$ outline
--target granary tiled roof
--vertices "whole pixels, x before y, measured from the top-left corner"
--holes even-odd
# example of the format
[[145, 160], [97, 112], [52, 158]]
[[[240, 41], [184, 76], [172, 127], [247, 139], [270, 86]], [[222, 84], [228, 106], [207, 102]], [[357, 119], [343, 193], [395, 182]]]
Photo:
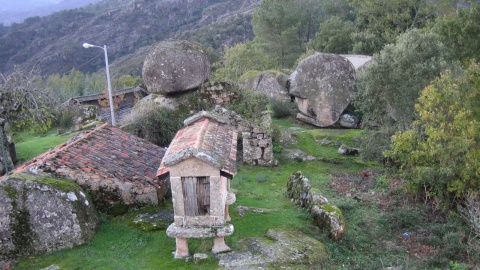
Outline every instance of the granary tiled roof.
[[215, 118], [211, 117], [207, 114], [203, 114], [203, 117], [198, 118], [194, 121], [185, 122], [187, 126], [177, 132], [166, 153], [157, 172], [158, 177], [168, 172], [168, 167], [176, 164], [191, 157], [197, 158], [207, 163], [232, 176], [236, 174], [237, 131], [231, 126], [218, 122]]
[[65, 166], [75, 170], [82, 170], [87, 174], [95, 174], [105, 178], [116, 178], [124, 181], [128, 181], [145, 185], [149, 184], [151, 185], [156, 182], [156, 169], [166, 150], [145, 140], [107, 124], [103, 124], [90, 132], [72, 141], [59, 146], [36, 158], [31, 162], [17, 169], [16, 171], [22, 171], [32, 167], [41, 163], [50, 167], [55, 168]]

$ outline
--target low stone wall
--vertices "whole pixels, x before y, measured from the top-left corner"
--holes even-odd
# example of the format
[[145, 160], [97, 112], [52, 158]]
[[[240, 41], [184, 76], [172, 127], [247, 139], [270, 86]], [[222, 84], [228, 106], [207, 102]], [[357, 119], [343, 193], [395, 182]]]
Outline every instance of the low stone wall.
[[328, 230], [329, 236], [331, 239], [336, 240], [340, 239], [345, 233], [345, 220], [340, 209], [334, 205], [330, 204], [326, 198], [319, 193], [319, 191], [312, 189], [308, 179], [302, 175], [301, 171], [298, 171], [289, 177], [287, 184], [287, 195], [292, 201], [292, 202], [301, 207], [309, 210], [313, 218], [313, 223], [320, 228]]

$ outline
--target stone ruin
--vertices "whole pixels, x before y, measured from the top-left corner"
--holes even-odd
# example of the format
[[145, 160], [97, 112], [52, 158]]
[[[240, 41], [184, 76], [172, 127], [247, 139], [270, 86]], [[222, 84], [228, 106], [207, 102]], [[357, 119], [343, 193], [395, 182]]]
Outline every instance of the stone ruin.
[[0, 118], [0, 144], [4, 144], [0, 146], [0, 175], [4, 175], [7, 171], [11, 171], [16, 161], [16, 154], [15, 145], [12, 137], [9, 131], [9, 126], [5, 119]]
[[265, 166], [275, 166], [278, 162], [274, 159], [273, 152], [272, 132], [271, 123], [271, 116], [269, 111], [264, 111], [261, 116], [259, 125], [252, 124], [252, 123], [245, 120], [233, 111], [228, 110], [219, 106], [216, 106], [212, 113], [219, 115], [227, 119], [228, 123], [237, 129], [238, 132], [241, 133], [242, 143], [242, 160], [243, 164]]

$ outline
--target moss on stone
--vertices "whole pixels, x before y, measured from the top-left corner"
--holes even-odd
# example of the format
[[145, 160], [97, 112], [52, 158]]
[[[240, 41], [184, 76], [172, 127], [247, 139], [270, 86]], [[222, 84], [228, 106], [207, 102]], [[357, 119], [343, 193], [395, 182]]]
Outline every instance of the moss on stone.
[[40, 177], [32, 175], [25, 173], [19, 173], [11, 176], [9, 177], [21, 180], [30, 181], [34, 181], [43, 184], [52, 186], [60, 190], [65, 192], [76, 191], [81, 190], [81, 187], [72, 180], [64, 179], [56, 179], [44, 177]]
[[10, 186], [4, 186], [0, 187], [2, 189], [6, 192], [10, 199], [14, 200], [18, 194], [18, 192], [14, 187]]
[[333, 214], [340, 218], [343, 222], [344, 219], [343, 214], [340, 209], [336, 206], [331, 204], [322, 204], [324, 205], [320, 205], [319, 208], [330, 214]]

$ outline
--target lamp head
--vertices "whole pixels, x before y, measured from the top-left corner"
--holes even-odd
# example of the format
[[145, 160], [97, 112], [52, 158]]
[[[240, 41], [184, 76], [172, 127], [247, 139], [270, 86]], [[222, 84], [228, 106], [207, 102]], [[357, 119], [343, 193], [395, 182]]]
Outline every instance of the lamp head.
[[87, 43], [83, 43], [83, 47], [85, 48], [89, 48], [94, 47], [94, 45]]

